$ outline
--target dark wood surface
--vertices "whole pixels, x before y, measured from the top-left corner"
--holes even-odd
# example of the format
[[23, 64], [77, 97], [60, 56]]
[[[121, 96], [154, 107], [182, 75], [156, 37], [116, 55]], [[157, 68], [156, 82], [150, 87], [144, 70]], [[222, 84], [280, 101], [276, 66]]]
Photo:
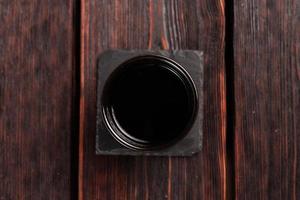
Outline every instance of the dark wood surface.
[[[227, 190], [226, 179], [227, 170], [226, 151], [226, 106], [224, 66], [224, 1], [208, 0], [144, 0], [81, 0], [81, 15], [81, 86], [80, 109], [80, 163], [79, 186], [79, 198], [87, 200], [120, 199], [149, 199], [153, 200], [168, 199], [190, 200], [195, 199], [225, 199]], [[203, 151], [193, 157], [185, 158], [150, 157], [95, 156], [96, 82], [96, 65], [98, 56], [104, 51], [111, 48], [130, 49], [192, 49], [203, 50], [205, 55], [204, 106], [204, 132]]]
[[[227, 100], [236, 100], [226, 103], [225, 84], [225, 31], [224, 0], [81, 0], [81, 30], [76, 29], [80, 20], [78, 2], [74, 0], [58, 1], [2, 0], [0, 6], [0, 200], [30, 199], [77, 199], [75, 186], [79, 180], [79, 200], [109, 199], [188, 199], [229, 199], [234, 196], [238, 199], [300, 199], [300, 136], [300, 8], [297, 0], [265, 0], [233, 1], [234, 6], [229, 5], [231, 1], [226, 2], [228, 17], [226, 58], [228, 82]], [[110, 48], [133, 49], [195, 49], [204, 51], [205, 59], [204, 104], [204, 139], [202, 152], [191, 158], [95, 156], [96, 83], [96, 65], [99, 54]], [[76, 169], [76, 145], [78, 114], [78, 103], [80, 103], [79, 177], [75, 177]], [[77, 88], [77, 57], [81, 51], [80, 92]], [[76, 36], [81, 33], [81, 50], [76, 44]], [[226, 121], [226, 105], [230, 106], [229, 119], [234, 121]], [[235, 165], [235, 170], [230, 172], [231, 164]], [[232, 48], [234, 57], [231, 61], [230, 55]], [[233, 35], [233, 48], [229, 45]], [[80, 93], [80, 101], [76, 99]], [[234, 160], [230, 157], [234, 154]]]
[[0, 136], [0, 200], [7, 200], [26, 199], [30, 200], [53, 199], [61, 200], [70, 199], [71, 182], [70, 173], [71, 166], [70, 159], [71, 155], [70, 140], [72, 134], [71, 129], [71, 120], [73, 67], [72, 62], [73, 48], [72, 44], [73, 40], [72, 20], [73, 12], [73, 5], [71, 0], [62, 1], [58, 0], [47, 1], [29, 0], [24, 1], [14, 0], [1, 0], [0, 5]]
[[236, 199], [300, 199], [300, 193], [300, 86], [300, 6], [298, 0], [278, 1], [259, 0], [239, 1], [235, 0], [234, 6], [235, 15], [234, 30], [235, 94], [236, 114], [235, 143], [235, 165]]

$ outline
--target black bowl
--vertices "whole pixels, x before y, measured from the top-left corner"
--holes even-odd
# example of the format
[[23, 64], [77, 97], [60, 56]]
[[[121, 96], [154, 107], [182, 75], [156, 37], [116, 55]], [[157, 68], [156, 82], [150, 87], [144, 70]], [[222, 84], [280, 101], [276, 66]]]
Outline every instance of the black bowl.
[[198, 105], [197, 94], [193, 81], [184, 69], [177, 63], [168, 58], [160, 56], [147, 55], [133, 58], [123, 63], [112, 72], [105, 84], [101, 100], [102, 104], [102, 111], [105, 123], [113, 137], [120, 143], [128, 148], [136, 150], [155, 150], [167, 147], [172, 145], [183, 138], [188, 132], [194, 120]]

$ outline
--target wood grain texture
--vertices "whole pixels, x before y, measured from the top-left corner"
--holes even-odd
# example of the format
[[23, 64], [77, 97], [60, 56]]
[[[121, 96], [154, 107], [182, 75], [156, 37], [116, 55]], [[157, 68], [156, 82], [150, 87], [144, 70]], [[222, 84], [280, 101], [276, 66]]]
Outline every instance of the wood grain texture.
[[[102, 0], [81, 0], [82, 9], [81, 18], [81, 86], [80, 109], [80, 163], [79, 186], [79, 198], [85, 200], [108, 199], [148, 199], [154, 200], [163, 199], [226, 199], [226, 179], [226, 107], [224, 65], [224, 0], [218, 0]], [[192, 49], [203, 50], [205, 55], [204, 106], [204, 139], [202, 152], [193, 157], [183, 158], [149, 157], [101, 156], [95, 156], [96, 104], [96, 65], [98, 56], [104, 51], [111, 48], [128, 49]]]
[[234, 29], [235, 95], [236, 108], [235, 153], [236, 199], [300, 199], [300, 193], [300, 86], [300, 5], [298, 0], [277, 1], [265, 0], [234, 1], [235, 18]]
[[70, 0], [63, 1], [59, 0], [46, 1], [30, 0], [1, 0], [0, 5], [0, 125], [0, 200], [28, 199], [32, 200], [51, 199], [70, 199], [70, 155], [71, 121], [73, 61], [72, 45], [73, 39], [72, 20], [73, 6]]

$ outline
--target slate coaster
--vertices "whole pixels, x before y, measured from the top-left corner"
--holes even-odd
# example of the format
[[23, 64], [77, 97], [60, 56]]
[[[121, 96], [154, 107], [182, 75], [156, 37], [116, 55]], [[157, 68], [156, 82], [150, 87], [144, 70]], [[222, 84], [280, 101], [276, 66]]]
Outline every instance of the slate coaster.
[[[101, 155], [141, 155], [164, 156], [190, 156], [200, 151], [202, 146], [203, 100], [203, 52], [191, 50], [162, 51], [142, 50], [108, 50], [99, 56], [98, 62], [97, 93], [97, 114], [96, 137], [96, 154]], [[110, 91], [106, 89], [109, 81], [124, 64], [130, 61], [143, 57], [153, 57], [166, 60], [179, 66], [188, 76], [193, 85], [196, 96], [196, 108], [194, 111], [193, 118], [185, 134], [175, 141], [164, 146], [163, 145], [148, 148], [136, 147], [130, 142], [126, 142], [131, 136], [127, 134], [129, 129], [124, 131], [126, 134], [117, 134], [118, 130], [124, 130], [122, 127], [118, 129], [120, 123], [111, 124], [115, 117], [113, 115], [111, 118], [106, 115], [106, 110], [110, 110], [110, 108], [106, 109], [105, 96], [111, 96]], [[123, 127], [126, 127], [126, 120], [132, 122], [131, 117], [127, 116], [123, 121]], [[171, 135], [168, 137], [174, 137], [166, 129], [166, 133]], [[164, 138], [163, 132], [158, 138]], [[157, 77], [153, 77], [154, 81]], [[175, 122], [174, 126], [178, 125]], [[159, 143], [159, 139], [158, 141], [152, 140]]]

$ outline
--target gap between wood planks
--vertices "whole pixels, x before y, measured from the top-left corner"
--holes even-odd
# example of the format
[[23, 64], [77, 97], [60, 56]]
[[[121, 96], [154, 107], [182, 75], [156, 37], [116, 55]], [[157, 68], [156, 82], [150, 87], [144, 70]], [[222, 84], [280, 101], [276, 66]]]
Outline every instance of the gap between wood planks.
[[73, 5], [73, 44], [72, 48], [73, 55], [73, 59], [72, 63], [74, 68], [72, 76], [73, 76], [72, 89], [73, 87], [72, 116], [71, 125], [72, 129], [71, 134], [71, 163], [70, 167], [71, 173], [70, 178], [71, 186], [70, 184], [71, 194], [70, 199], [72, 200], [79, 199], [78, 193], [79, 191], [79, 135], [80, 113], [80, 67], [81, 31], [81, 0], [74, 0]]
[[227, 186], [226, 197], [228, 199], [235, 199], [235, 139], [235, 133], [234, 135], [235, 127], [235, 109], [234, 76], [234, 46], [233, 48], [234, 40], [234, 0], [225, 0], [225, 64], [226, 86], [226, 105], [227, 109], [226, 124], [226, 152], [227, 174], [227, 178], [226, 182]]

